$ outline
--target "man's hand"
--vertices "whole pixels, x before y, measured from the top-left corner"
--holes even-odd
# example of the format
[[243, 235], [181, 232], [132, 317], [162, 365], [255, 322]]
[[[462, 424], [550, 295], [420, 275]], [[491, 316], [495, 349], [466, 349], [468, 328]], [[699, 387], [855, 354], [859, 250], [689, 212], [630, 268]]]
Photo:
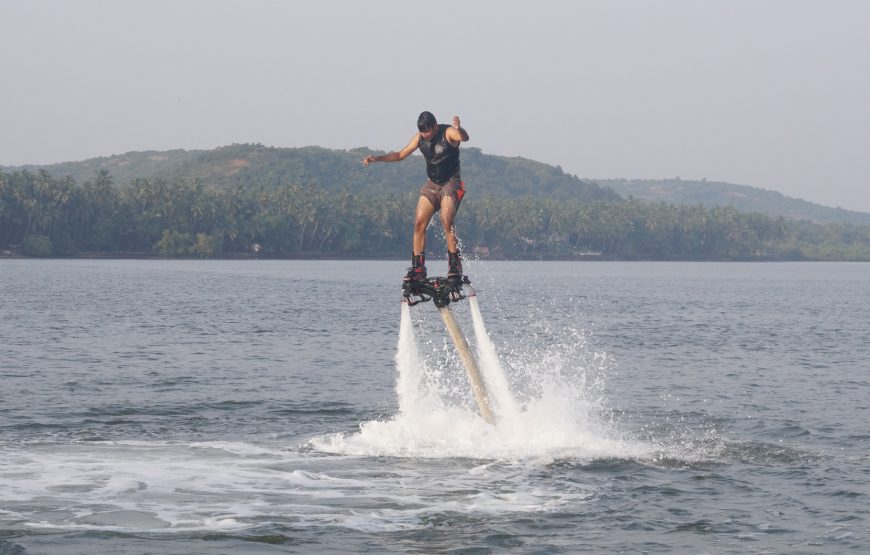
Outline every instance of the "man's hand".
[[469, 139], [468, 133], [461, 126], [459, 116], [455, 115], [454, 114], [452, 122], [452, 128], [449, 127], [447, 135], [448, 140], [457, 144], [460, 142], [468, 141]]
[[364, 166], [368, 166], [371, 162], [372, 163], [376, 162], [376, 159], [374, 155], [370, 155], [363, 159], [362, 163]]

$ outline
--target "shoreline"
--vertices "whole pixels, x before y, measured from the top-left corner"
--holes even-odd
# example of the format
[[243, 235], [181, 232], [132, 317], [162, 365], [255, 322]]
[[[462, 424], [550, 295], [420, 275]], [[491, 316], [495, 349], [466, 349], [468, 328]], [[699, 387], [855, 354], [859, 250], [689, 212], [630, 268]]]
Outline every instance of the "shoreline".
[[[147, 252], [86, 252], [70, 256], [57, 256], [35, 257], [8, 250], [0, 252], [0, 260], [252, 260], [368, 260], [399, 261], [407, 259], [394, 253], [300, 253], [292, 255], [273, 256], [242, 253], [203, 258], [192, 256], [164, 257]], [[466, 257], [466, 259], [477, 261], [570, 262], [727, 262], [780, 262], [870, 262], [870, 260], [828, 259], [795, 259], [772, 256], [727, 259], [723, 258], [679, 258], [667, 259], [645, 258], [611, 258], [598, 255], [582, 255], [573, 257], [541, 256], [516, 257], [510, 258], [489, 256], [485, 257]], [[428, 260], [439, 260], [447, 256], [434, 256]]]

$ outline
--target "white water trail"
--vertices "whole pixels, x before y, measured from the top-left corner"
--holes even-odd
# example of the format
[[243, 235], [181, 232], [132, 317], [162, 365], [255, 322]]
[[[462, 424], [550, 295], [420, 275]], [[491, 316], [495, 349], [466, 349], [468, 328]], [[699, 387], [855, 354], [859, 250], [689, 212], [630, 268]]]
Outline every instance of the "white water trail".
[[482, 317], [476, 295], [468, 297], [470, 305], [478, 357], [478, 361], [483, 373], [489, 398], [500, 421], [507, 423], [514, 423], [521, 413], [512, 393], [505, 373], [498, 358], [496, 350], [486, 330]]
[[417, 347], [417, 343], [410, 311], [410, 305], [406, 302], [401, 302], [401, 311], [399, 337], [396, 357], [396, 363], [398, 371], [398, 378], [396, 386], [400, 413], [412, 412], [414, 408], [418, 406], [416, 402], [421, 395], [420, 386], [422, 375], [422, 367]]

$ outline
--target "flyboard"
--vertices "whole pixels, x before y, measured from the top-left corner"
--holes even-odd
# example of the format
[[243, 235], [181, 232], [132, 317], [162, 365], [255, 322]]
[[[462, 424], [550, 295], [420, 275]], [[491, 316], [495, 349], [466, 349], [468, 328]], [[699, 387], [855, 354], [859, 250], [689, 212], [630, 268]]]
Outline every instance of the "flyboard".
[[[466, 338], [458, 324], [449, 305], [453, 302], [477, 295], [466, 275], [460, 279], [454, 279], [442, 277], [429, 278], [424, 281], [407, 281], [403, 283], [403, 302], [407, 302], [411, 306], [431, 300], [438, 310], [440, 315], [466, 369], [473, 395], [478, 405], [481, 416], [489, 423], [494, 425], [496, 420], [479, 367]], [[464, 292], [467, 287], [468, 293]]]

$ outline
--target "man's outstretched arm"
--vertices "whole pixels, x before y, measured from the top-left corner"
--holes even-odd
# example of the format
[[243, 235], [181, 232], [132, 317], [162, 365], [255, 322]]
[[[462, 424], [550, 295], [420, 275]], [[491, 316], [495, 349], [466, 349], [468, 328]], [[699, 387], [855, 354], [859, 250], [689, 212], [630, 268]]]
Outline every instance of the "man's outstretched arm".
[[379, 156], [370, 155], [361, 161], [365, 167], [366, 166], [374, 162], [397, 162], [403, 160], [418, 148], [420, 136], [417, 132], [405, 147], [399, 151], [393, 152]]

